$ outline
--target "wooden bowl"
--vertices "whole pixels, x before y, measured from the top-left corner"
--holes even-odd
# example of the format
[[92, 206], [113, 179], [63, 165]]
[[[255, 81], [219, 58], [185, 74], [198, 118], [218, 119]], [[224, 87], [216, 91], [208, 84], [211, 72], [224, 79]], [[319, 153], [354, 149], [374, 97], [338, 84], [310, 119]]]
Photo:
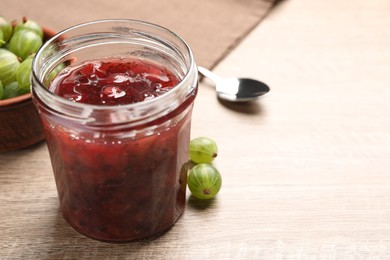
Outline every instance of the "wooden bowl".
[[[8, 99], [0, 100], [0, 152], [6, 152], [27, 147], [37, 143], [45, 139], [43, 129], [38, 111], [37, 110], [33, 103], [31, 92], [23, 95]], [[44, 42], [56, 34], [55, 32], [47, 28], [43, 28], [44, 34]]]

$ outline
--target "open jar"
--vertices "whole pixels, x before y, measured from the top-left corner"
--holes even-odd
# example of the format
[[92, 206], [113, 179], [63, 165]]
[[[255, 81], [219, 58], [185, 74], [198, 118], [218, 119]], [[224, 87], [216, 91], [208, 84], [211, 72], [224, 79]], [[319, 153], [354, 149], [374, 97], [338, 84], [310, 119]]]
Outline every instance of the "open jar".
[[[185, 202], [187, 167], [192, 107], [197, 91], [197, 69], [192, 52], [187, 44], [176, 34], [160, 26], [136, 20], [101, 20], [75, 26], [61, 32], [48, 41], [38, 52], [33, 62], [32, 85], [33, 100], [40, 114], [47, 142], [63, 216], [74, 229], [87, 236], [104, 241], [126, 241], [158, 235], [172, 226], [184, 211]], [[74, 75], [94, 63], [97, 71], [108, 74], [108, 67], [103, 70], [102, 64], [108, 64], [115, 69], [122, 64], [134, 79], [125, 79], [132, 83], [137, 76], [153, 82], [153, 80], [143, 76], [158, 72], [160, 79], [170, 75], [177, 77], [177, 84], [163, 94], [131, 103], [105, 104], [93, 102], [88, 98], [81, 102], [76, 99], [90, 95], [90, 89], [76, 90], [81, 80]], [[66, 80], [79, 96], [59, 94], [58, 90]], [[116, 91], [108, 93], [111, 97], [119, 99], [130, 94]], [[120, 80], [115, 76], [111, 83], [114, 88]], [[132, 65], [138, 66], [138, 74], [132, 71]], [[141, 92], [139, 88], [132, 92]], [[92, 84], [90, 80], [84, 84]]]

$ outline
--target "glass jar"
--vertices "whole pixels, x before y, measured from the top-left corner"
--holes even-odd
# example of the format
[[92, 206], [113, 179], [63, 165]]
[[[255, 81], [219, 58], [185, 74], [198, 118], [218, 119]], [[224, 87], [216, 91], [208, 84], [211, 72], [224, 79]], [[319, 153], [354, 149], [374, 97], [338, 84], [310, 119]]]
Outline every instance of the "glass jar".
[[[75, 26], [61, 32], [52, 38], [39, 50], [33, 62], [32, 85], [33, 100], [40, 114], [44, 129], [54, 174], [63, 216], [74, 229], [86, 236], [105, 241], [126, 241], [158, 235], [171, 227], [183, 213], [186, 197], [186, 181], [192, 107], [197, 91], [197, 69], [192, 52], [187, 44], [176, 34], [160, 26], [136, 20], [101, 20]], [[156, 64], [165, 68], [174, 73], [181, 80], [176, 86], [166, 93], [155, 98], [132, 104], [103, 106], [73, 102], [54, 94], [48, 89], [51, 81], [59, 71], [69, 66], [76, 66], [84, 62], [111, 58], [120, 59], [129, 58]]]

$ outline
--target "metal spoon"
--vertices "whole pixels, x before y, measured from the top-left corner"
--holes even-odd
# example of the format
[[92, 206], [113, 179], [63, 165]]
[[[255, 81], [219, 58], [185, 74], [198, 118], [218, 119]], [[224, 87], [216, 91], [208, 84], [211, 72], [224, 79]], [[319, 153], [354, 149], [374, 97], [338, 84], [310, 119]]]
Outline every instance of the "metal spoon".
[[245, 78], [223, 78], [215, 74], [203, 67], [198, 66], [198, 70], [199, 72], [213, 81], [216, 87], [217, 94], [219, 98], [232, 102], [244, 102], [254, 100], [260, 96], [265, 94], [271, 90], [267, 85], [262, 82], [253, 79]]

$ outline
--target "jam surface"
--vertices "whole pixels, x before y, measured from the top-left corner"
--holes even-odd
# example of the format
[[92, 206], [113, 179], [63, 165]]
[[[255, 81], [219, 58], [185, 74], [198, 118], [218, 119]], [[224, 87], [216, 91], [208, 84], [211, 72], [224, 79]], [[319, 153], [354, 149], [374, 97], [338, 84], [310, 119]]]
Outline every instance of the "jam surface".
[[[195, 94], [178, 108], [156, 121], [152, 134], [150, 130], [143, 132], [138, 129], [136, 137], [129, 134], [134, 130], [124, 128], [120, 135], [79, 124], [71, 123], [66, 119], [47, 113], [42, 118], [51, 159], [63, 216], [74, 229], [87, 236], [104, 241], [127, 241], [156, 235], [170, 228], [184, 211], [185, 201], [187, 168], [191, 110]], [[120, 105], [139, 102], [164, 94], [180, 82], [173, 73], [156, 65], [134, 61], [112, 60], [110, 61], [92, 61], [60, 73], [50, 86], [50, 90], [56, 94], [72, 101], [98, 105]], [[169, 122], [169, 126], [160, 126]]]
[[50, 87], [51, 91], [60, 96], [72, 101], [96, 105], [121, 105], [141, 102], [161, 95], [167, 92], [177, 85], [179, 80], [173, 73], [163, 67], [153, 64], [136, 60], [125, 60], [119, 59], [115, 60], [91, 61], [72, 68], [61, 73], [52, 83]]

